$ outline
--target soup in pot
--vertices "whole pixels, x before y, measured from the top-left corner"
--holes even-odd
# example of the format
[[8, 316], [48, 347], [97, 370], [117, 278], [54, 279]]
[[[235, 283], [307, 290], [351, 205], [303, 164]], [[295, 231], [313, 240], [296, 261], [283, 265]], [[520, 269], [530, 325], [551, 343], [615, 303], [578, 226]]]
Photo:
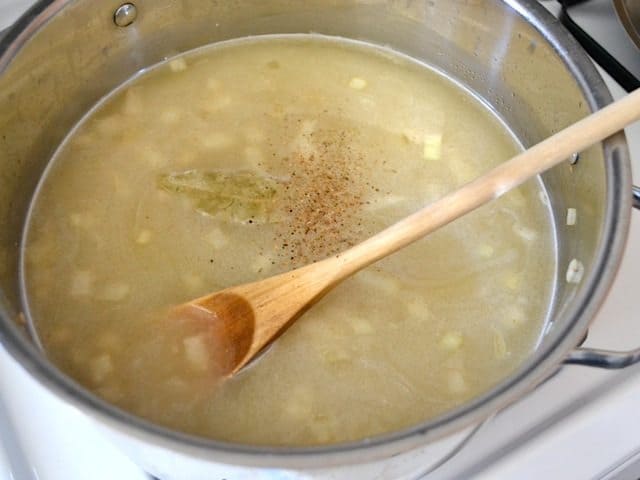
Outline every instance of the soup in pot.
[[24, 238], [23, 279], [28, 313], [44, 351], [59, 368], [105, 400], [158, 424], [197, 435], [246, 444], [303, 446], [352, 441], [399, 429], [430, 419], [488, 390], [515, 369], [535, 347], [548, 312], [556, 265], [550, 214], [541, 182], [533, 181], [350, 278], [304, 315], [251, 366], [220, 383], [208, 338], [210, 324], [168, 318], [170, 307], [224, 287], [272, 276], [344, 250], [518, 153], [520, 145], [486, 105], [442, 74], [390, 50], [344, 40], [304, 35], [256, 38], [223, 43], [173, 58], [137, 76], [104, 99], [82, 120], [58, 149], [34, 198]]

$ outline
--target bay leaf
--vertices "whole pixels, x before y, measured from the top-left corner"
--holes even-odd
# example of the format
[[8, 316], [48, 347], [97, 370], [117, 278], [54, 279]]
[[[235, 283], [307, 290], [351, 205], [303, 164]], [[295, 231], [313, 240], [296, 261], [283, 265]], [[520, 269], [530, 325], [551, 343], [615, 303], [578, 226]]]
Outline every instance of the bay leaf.
[[231, 172], [221, 171], [188, 170], [183, 172], [176, 172], [158, 175], [158, 186], [165, 191], [174, 194], [187, 197], [191, 200], [196, 210], [202, 213], [233, 222], [262, 224], [276, 221], [276, 201], [282, 186], [283, 182], [267, 176], [260, 175], [254, 172], [246, 171]]

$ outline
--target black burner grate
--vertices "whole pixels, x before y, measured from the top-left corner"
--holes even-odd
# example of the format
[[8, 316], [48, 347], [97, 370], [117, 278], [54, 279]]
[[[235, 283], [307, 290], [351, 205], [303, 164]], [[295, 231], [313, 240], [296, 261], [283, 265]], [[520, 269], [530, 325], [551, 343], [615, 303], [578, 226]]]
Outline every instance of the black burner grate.
[[[562, 7], [559, 18], [563, 24], [572, 34], [592, 58], [618, 83], [629, 93], [640, 86], [640, 79], [615, 58], [608, 49], [604, 47], [573, 18], [572, 13], [572, 7], [592, 1], [593, 0], [558, 0]], [[640, 58], [640, 49], [636, 53]]]

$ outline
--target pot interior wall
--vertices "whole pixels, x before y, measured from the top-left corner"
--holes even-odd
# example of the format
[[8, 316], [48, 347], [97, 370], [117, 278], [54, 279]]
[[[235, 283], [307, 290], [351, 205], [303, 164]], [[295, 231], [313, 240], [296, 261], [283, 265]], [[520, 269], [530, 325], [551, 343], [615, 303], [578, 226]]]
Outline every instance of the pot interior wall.
[[[137, 0], [138, 18], [130, 27], [120, 28], [113, 23], [113, 13], [120, 3], [110, 0], [67, 1], [56, 1], [38, 6], [48, 22], [29, 39], [13, 59], [8, 51], [0, 61], [5, 70], [0, 79], [0, 284], [6, 300], [4, 307], [10, 318], [17, 319], [20, 311], [17, 267], [19, 243], [26, 210], [38, 180], [52, 152], [75, 123], [100, 98], [136, 72], [174, 54], [216, 41], [256, 34], [313, 32], [359, 39], [388, 46], [436, 67], [472, 90], [498, 113], [526, 147], [587, 114], [591, 108], [574, 76], [551, 45], [525, 18], [527, 13], [514, 11], [507, 3], [454, 0], [409, 1], [401, 0], [306, 0], [239, 0], [222, 2], [199, 0]], [[586, 276], [596, 256], [604, 222], [607, 190], [602, 147], [583, 152], [577, 166], [561, 165], [543, 177], [555, 210], [558, 239], [559, 278], [555, 301], [555, 310], [561, 310], [576, 294], [576, 287], [565, 283], [563, 274], [572, 257], [584, 263]], [[567, 207], [578, 209], [578, 224], [570, 229], [564, 224]], [[4, 41], [5, 48], [17, 34], [13, 32]]]

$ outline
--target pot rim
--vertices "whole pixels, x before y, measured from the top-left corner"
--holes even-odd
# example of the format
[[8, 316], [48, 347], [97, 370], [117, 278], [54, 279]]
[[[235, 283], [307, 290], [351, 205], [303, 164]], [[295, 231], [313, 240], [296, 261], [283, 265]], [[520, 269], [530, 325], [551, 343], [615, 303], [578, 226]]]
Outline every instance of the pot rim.
[[[583, 287], [574, 300], [572, 309], [565, 312], [566, 320], [551, 341], [543, 343], [514, 373], [485, 393], [454, 409], [415, 426], [362, 440], [315, 447], [280, 447], [250, 446], [197, 437], [159, 426], [111, 405], [94, 395], [61, 372], [31, 343], [21, 334], [5, 307], [6, 302], [0, 302], [0, 342], [15, 360], [49, 391], [88, 414], [94, 414], [115, 430], [162, 448], [204, 460], [260, 467], [323, 467], [378, 459], [426, 444], [479, 422], [524, 395], [558, 369], [570, 350], [578, 344], [610, 288], [623, 255], [630, 220], [631, 202], [631, 174], [628, 150], [624, 133], [619, 133], [602, 142], [606, 174], [607, 202], [599, 250], [590, 273], [583, 281]], [[575, 79], [592, 112], [613, 101], [611, 95], [594, 65], [579, 45], [551, 14], [535, 0], [501, 0], [531, 24], [552, 47]], [[10, 28], [0, 43], [0, 75], [25, 42], [73, 0], [40, 0]]]

